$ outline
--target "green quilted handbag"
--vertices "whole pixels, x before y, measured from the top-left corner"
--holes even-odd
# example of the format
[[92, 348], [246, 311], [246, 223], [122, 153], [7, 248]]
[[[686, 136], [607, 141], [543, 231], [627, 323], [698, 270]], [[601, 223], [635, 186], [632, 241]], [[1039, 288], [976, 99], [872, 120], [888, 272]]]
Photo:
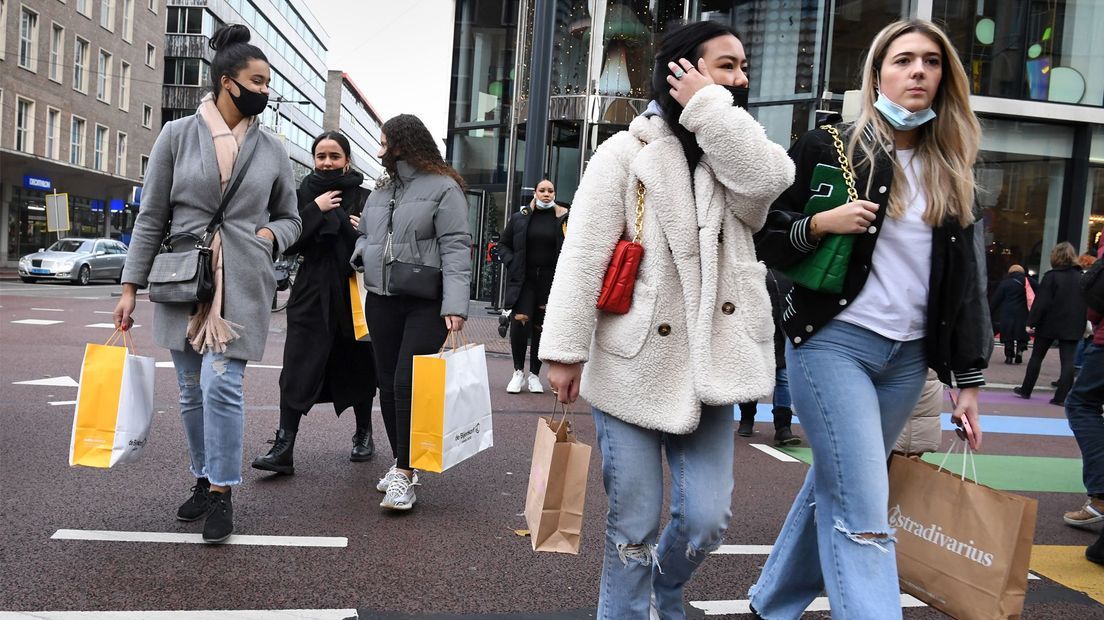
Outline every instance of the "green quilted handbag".
[[[812, 290], [837, 294], [842, 291], [854, 242], [855, 235], [826, 234], [822, 238], [817, 248], [797, 263], [784, 271], [795, 283]], [[820, 163], [815, 167], [809, 189], [819, 192], [827, 185], [831, 188], [828, 194], [819, 193], [813, 196], [807, 202], [804, 213], [810, 216], [858, 200], [853, 177], [838, 131], [831, 124], [820, 127], [830, 133], [835, 143], [840, 167]]]

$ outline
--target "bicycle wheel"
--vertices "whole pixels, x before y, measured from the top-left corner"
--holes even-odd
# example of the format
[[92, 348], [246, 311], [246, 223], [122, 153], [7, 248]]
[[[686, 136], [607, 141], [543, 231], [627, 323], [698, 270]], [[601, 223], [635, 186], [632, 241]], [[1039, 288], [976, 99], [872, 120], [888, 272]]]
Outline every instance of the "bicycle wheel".
[[277, 263], [284, 261], [288, 273], [287, 282], [287, 286], [281, 290], [279, 286], [274, 293], [271, 305], [271, 310], [273, 313], [285, 310], [290, 300], [291, 293], [301, 262], [299, 254], [291, 257], [281, 256]]

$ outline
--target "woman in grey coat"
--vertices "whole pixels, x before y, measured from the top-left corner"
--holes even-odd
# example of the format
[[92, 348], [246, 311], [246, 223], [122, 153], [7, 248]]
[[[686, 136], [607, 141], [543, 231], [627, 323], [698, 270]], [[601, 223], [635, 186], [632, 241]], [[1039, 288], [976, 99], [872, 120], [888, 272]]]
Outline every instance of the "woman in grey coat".
[[[409, 464], [413, 356], [438, 352], [449, 331], [461, 331], [468, 313], [471, 244], [462, 177], [443, 160], [431, 134], [417, 117], [403, 114], [389, 120], [382, 126], [380, 156], [389, 176], [369, 198], [362, 213], [358, 230], [365, 235], [358, 240], [351, 262], [358, 271], [363, 271], [366, 290], [365, 315], [373, 343], [382, 415], [396, 462], [377, 484], [377, 490], [386, 493], [380, 507], [396, 510], [410, 510], [416, 499], [413, 488], [419, 481]], [[412, 264], [425, 280], [412, 276]]]
[[114, 312], [115, 326], [124, 331], [132, 326], [138, 288], [147, 286], [152, 265], [169, 225], [171, 234], [191, 233], [202, 236], [232, 180], [242, 174], [241, 166], [253, 157], [225, 211], [223, 223], [211, 241], [217, 294], [211, 304], [157, 304], [154, 308], [155, 342], [169, 349], [179, 378], [181, 416], [190, 451], [191, 471], [197, 479], [190, 498], [178, 508], [177, 519], [191, 521], [206, 517], [202, 538], [208, 542], [223, 542], [233, 531], [231, 486], [241, 483], [242, 439], [244, 424], [243, 373], [247, 360], [260, 360], [264, 352], [275, 280], [271, 263], [279, 251], [295, 241], [301, 230], [290, 163], [280, 141], [263, 131], [256, 118], [267, 106], [270, 67], [262, 51], [249, 43], [250, 33], [243, 25], [220, 28], [210, 43], [216, 51], [212, 63], [213, 93], [203, 99], [196, 115], [167, 123], [159, 134], [149, 160], [141, 205], [122, 276], [123, 294]]

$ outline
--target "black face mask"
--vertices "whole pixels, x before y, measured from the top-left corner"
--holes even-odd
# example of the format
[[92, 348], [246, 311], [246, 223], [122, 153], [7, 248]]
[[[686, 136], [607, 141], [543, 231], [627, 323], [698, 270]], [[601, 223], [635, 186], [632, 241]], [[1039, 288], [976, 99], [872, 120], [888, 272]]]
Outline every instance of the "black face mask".
[[257, 116], [262, 113], [267, 105], [269, 99], [268, 95], [250, 90], [245, 87], [234, 79], [226, 76], [239, 87], [240, 94], [236, 96], [227, 90], [235, 106], [244, 116], [249, 117]]
[[315, 169], [314, 174], [320, 179], [326, 181], [334, 180], [339, 178], [346, 174], [346, 170], [342, 168], [326, 170], [320, 169]]
[[749, 94], [749, 89], [746, 87], [739, 87], [728, 85], [722, 85], [733, 97], [734, 103], [732, 104], [745, 110], [748, 110]]

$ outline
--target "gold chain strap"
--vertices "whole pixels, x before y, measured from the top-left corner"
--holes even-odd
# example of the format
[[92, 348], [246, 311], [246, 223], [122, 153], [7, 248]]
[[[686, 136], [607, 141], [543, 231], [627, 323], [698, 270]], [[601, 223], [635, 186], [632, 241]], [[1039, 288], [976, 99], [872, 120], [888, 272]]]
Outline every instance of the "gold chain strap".
[[846, 156], [843, 144], [838, 132], [834, 126], [830, 125], [823, 125], [821, 128], [828, 132], [833, 138], [837, 153], [838, 159], [847, 188], [850, 201], [854, 202], [858, 200], [858, 196], [854, 186], [854, 176]]
[[637, 192], [636, 211], [635, 215], [634, 236], [633, 243], [639, 244], [641, 240], [643, 223], [644, 211], [645, 189], [644, 185], [638, 179]]

